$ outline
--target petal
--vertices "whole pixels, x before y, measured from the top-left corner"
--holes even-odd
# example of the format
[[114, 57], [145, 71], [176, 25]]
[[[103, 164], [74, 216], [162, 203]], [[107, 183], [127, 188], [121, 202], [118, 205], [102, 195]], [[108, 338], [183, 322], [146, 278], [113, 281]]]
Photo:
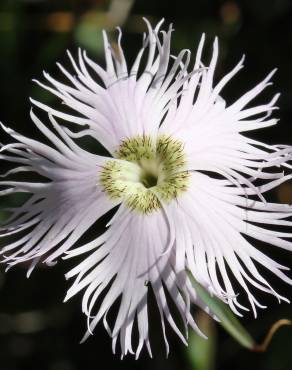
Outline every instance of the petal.
[[119, 203], [108, 200], [99, 184], [99, 173], [103, 164], [108, 158], [97, 156], [87, 152], [80, 148], [73, 142], [52, 117], [51, 122], [60, 136], [58, 136], [47, 128], [32, 112], [31, 115], [33, 121], [46, 137], [51, 141], [55, 148], [50, 147], [37, 141], [25, 137], [8, 128], [4, 128], [12, 137], [20, 142], [22, 146], [8, 145], [1, 149], [14, 155], [1, 157], [7, 160], [23, 163], [23, 157], [28, 160], [29, 166], [22, 166], [5, 174], [9, 176], [15, 173], [26, 171], [40, 175], [46, 178], [46, 182], [38, 182], [11, 181], [1, 180], [0, 185], [9, 188], [0, 192], [2, 196], [19, 192], [29, 193], [30, 197], [21, 207], [7, 210], [11, 213], [9, 218], [3, 222], [0, 233], [0, 238], [14, 238], [12, 242], [7, 241], [1, 252], [5, 255], [4, 260], [10, 267], [20, 262], [41, 260], [50, 264], [74, 245], [77, 241], [98, 219]]
[[[36, 81], [41, 87], [49, 91], [56, 96], [66, 105], [74, 111], [78, 112], [78, 116], [59, 111], [31, 98], [33, 104], [53, 115], [72, 123], [83, 126], [89, 126], [88, 130], [80, 131], [80, 135], [90, 135], [99, 140], [113, 156], [123, 139], [147, 133], [156, 135], [168, 105], [174, 100], [188, 77], [187, 70], [190, 58], [190, 51], [183, 50], [173, 62], [170, 56], [170, 45], [172, 30], [171, 25], [167, 32], [161, 31], [162, 37], [157, 36], [162, 21], [153, 29], [147, 20], [145, 20], [148, 32], [147, 36], [129, 73], [121, 44], [121, 33], [119, 29], [118, 46], [118, 52], [114, 51], [108, 41], [107, 34], [103, 32], [106, 65], [106, 69], [102, 68], [88, 57], [85, 52], [79, 51], [77, 61], [68, 53], [72, 66], [78, 77], [73, 77], [62, 65], [57, 65], [69, 81], [69, 85], [62, 83], [51, 77], [48, 73], [44, 73], [44, 77], [48, 81], [49, 85]], [[142, 56], [148, 51], [146, 66], [142, 70], [140, 63]], [[170, 70], [167, 70], [172, 63]], [[100, 78], [101, 83], [97, 82]]]
[[252, 199], [248, 200], [243, 192], [235, 195], [232, 186], [226, 184], [225, 180], [217, 180], [201, 173], [193, 173], [189, 192], [179, 198], [177, 204], [173, 203], [169, 207], [169, 211], [172, 215], [176, 229], [176, 235], [179, 235], [179, 229], [184, 237], [177, 246], [176, 257], [176, 263], [178, 270], [189, 269], [196, 280], [220, 298], [229, 303], [232, 310], [240, 315], [238, 308], [244, 309], [238, 301], [230, 279], [226, 272], [226, 265], [230, 268], [235, 278], [245, 291], [256, 317], [256, 307], [263, 307], [251, 292], [249, 284], [263, 291], [273, 295], [279, 300], [288, 300], [276, 292], [258, 270], [255, 264], [260, 264], [291, 285], [292, 281], [282, 271], [287, 269], [271, 259], [263, 253], [257, 250], [244, 236], [250, 236], [255, 239], [290, 250], [292, 249], [292, 242], [285, 240], [292, 237], [288, 230], [280, 233], [276, 231], [268, 230], [262, 226], [271, 224], [292, 227], [292, 222], [285, 219], [291, 216], [292, 207], [284, 205], [269, 203], [262, 205]]
[[[122, 355], [134, 351], [137, 358], [145, 343], [150, 354], [147, 303], [148, 290], [152, 287], [161, 317], [162, 326], [167, 350], [168, 346], [165, 330], [165, 319], [186, 345], [185, 339], [173, 317], [166, 294], [167, 291], [177, 309], [185, 328], [189, 325], [201, 334], [193, 319], [188, 302], [192, 301], [205, 308], [197, 298], [185, 272], [176, 273], [174, 262], [174, 257], [172, 253], [164, 253], [169, 244], [169, 225], [163, 213], [155, 212], [149, 215], [143, 215], [129, 210], [122, 205], [115, 216], [108, 229], [96, 242], [96, 249], [90, 249], [95, 244], [81, 246], [77, 252], [73, 250], [68, 253], [68, 257], [91, 251], [89, 256], [65, 276], [69, 278], [76, 277], [74, 282], [67, 295], [66, 300], [85, 288], [83, 300], [83, 312], [88, 316], [89, 328], [84, 340], [88, 337], [98, 323], [108, 312], [120, 296], [119, 310], [112, 329], [109, 328], [106, 321], [106, 327], [113, 339], [114, 348], [119, 335]], [[131, 341], [133, 325], [136, 319], [138, 326], [139, 341], [137, 348], [133, 350]], [[104, 298], [100, 299], [101, 292], [105, 292]], [[97, 301], [100, 302], [100, 307], [96, 308]]]

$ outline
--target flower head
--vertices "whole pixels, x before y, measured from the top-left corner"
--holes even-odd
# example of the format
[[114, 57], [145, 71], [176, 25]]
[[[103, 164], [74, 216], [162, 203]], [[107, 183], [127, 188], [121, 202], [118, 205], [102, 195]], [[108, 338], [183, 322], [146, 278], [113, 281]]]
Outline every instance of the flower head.
[[[112, 49], [104, 32], [106, 70], [95, 63], [80, 49], [77, 62], [69, 55], [76, 77], [59, 65], [69, 83], [61, 83], [45, 73], [50, 86], [37, 82], [58, 97], [78, 115], [65, 113], [33, 100], [33, 104], [48, 112], [53, 131], [48, 128], [31, 112], [32, 119], [40, 130], [51, 142], [51, 146], [26, 138], [2, 126], [18, 143], [3, 146], [0, 159], [21, 164], [3, 176], [9, 176], [27, 171], [39, 174], [42, 178], [41, 182], [1, 181], [1, 195], [19, 192], [27, 192], [32, 196], [19, 208], [11, 210], [11, 215], [2, 227], [1, 237], [15, 236], [15, 240], [3, 248], [4, 259], [9, 266], [25, 261], [31, 261], [31, 270], [39, 260], [50, 265], [61, 256], [68, 258], [86, 255], [65, 277], [76, 278], [67, 294], [66, 300], [83, 290], [82, 310], [88, 318], [87, 338], [101, 319], [112, 338], [114, 351], [119, 337], [122, 355], [135, 352], [137, 358], [144, 344], [151, 355], [149, 337], [147, 300], [149, 288], [153, 290], [160, 315], [165, 342], [168, 350], [165, 328], [165, 319], [185, 344], [188, 325], [200, 333], [191, 314], [191, 302], [210, 312], [198, 297], [190, 279], [190, 275], [213, 294], [228, 304], [235, 313], [249, 309], [241, 304], [231, 281], [236, 280], [246, 293], [255, 317], [258, 307], [263, 307], [251, 291], [250, 285], [273, 295], [280, 301], [286, 299], [277, 293], [259, 271], [257, 266], [261, 265], [288, 283], [292, 282], [282, 271], [288, 269], [274, 261], [251, 243], [250, 238], [291, 251], [291, 232], [270, 230], [269, 225], [291, 227], [292, 206], [267, 202], [263, 194], [291, 178], [290, 174], [284, 175], [283, 170], [290, 169], [291, 147], [280, 145], [269, 145], [249, 138], [243, 133], [276, 124], [278, 120], [270, 117], [278, 97], [278, 93], [268, 104], [246, 107], [270, 82], [274, 71], [255, 87], [229, 106], [220, 95], [223, 87], [243, 66], [243, 59], [215, 85], [214, 74], [218, 56], [218, 42], [215, 38], [211, 62], [205, 66], [202, 61], [204, 34], [201, 39], [196, 55], [194, 65], [190, 68], [190, 51], [184, 50], [175, 57], [170, 54], [171, 27], [166, 31], [160, 31], [161, 21], [154, 30], [146, 20], [148, 30], [143, 39], [143, 45], [130, 69], [126, 63], [122, 47], [120, 29], [117, 49]], [[116, 211], [103, 234], [89, 242], [74, 248], [81, 236], [102, 216], [115, 207]], [[78, 146], [75, 139], [88, 135], [98, 140], [108, 151], [108, 156], [95, 155]], [[185, 337], [175, 321], [168, 300], [173, 301], [185, 327]], [[120, 302], [118, 313], [112, 327], [107, 321], [107, 314], [116, 301]], [[58, 124], [55, 117], [83, 127], [78, 133]], [[135, 321], [139, 336], [138, 346], [133, 349], [131, 337]]]

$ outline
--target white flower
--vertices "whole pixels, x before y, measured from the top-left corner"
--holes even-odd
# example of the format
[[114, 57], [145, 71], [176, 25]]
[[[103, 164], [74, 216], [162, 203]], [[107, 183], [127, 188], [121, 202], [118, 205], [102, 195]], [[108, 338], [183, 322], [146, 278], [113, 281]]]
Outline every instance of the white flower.
[[[120, 32], [116, 51], [111, 48], [104, 32], [106, 70], [96, 64], [79, 50], [78, 64], [69, 53], [76, 77], [59, 65], [60, 69], [69, 80], [69, 85], [57, 81], [45, 73], [52, 87], [38, 83], [57, 96], [68, 106], [78, 112], [78, 116], [58, 111], [33, 100], [34, 104], [48, 112], [55, 134], [45, 126], [31, 113], [34, 123], [52, 143], [52, 147], [24, 137], [2, 126], [19, 143], [3, 146], [0, 159], [22, 164], [5, 175], [26, 171], [37, 173], [49, 180], [39, 182], [3, 181], [1, 195], [19, 192], [32, 193], [31, 197], [23, 206], [11, 211], [12, 215], [3, 227], [1, 237], [15, 235], [17, 239], [3, 248], [4, 259], [9, 266], [29, 259], [32, 264], [29, 273], [39, 260], [51, 265], [60, 255], [69, 258], [85, 254], [83, 261], [65, 275], [76, 279], [67, 294], [66, 300], [83, 290], [82, 310], [88, 316], [88, 330], [85, 340], [101, 319], [112, 338], [114, 352], [118, 337], [122, 354], [135, 353], [137, 358], [145, 343], [151, 356], [148, 323], [147, 297], [149, 288], [153, 290], [160, 315], [166, 347], [165, 319], [185, 344], [188, 325], [200, 333], [190, 311], [192, 302], [209, 312], [198, 297], [190, 279], [189, 274], [213, 294], [227, 303], [236, 314], [249, 309], [240, 304], [231, 280], [236, 280], [246, 293], [255, 317], [257, 307], [262, 307], [250, 289], [250, 285], [273, 295], [280, 301], [287, 300], [276, 292], [256, 268], [261, 265], [291, 285], [291, 280], [281, 271], [289, 269], [274, 261], [251, 244], [250, 238], [291, 251], [290, 232], [269, 230], [269, 225], [291, 226], [292, 206], [266, 202], [263, 194], [289, 179], [291, 175], [283, 175], [283, 168], [290, 168], [287, 162], [291, 157], [292, 147], [280, 145], [271, 146], [247, 137], [244, 132], [277, 124], [277, 120], [271, 117], [278, 94], [267, 104], [246, 108], [248, 104], [269, 84], [274, 71], [258, 85], [228, 107], [220, 94], [224, 86], [243, 66], [243, 60], [214, 86], [213, 80], [218, 54], [218, 42], [215, 38], [211, 63], [205, 67], [201, 60], [204, 41], [204, 35], [199, 45], [194, 64], [190, 71], [190, 52], [184, 49], [176, 58], [170, 55], [171, 30], [159, 32], [162, 22], [153, 30], [147, 20], [148, 33], [133, 65], [129, 71], [122, 49]], [[88, 243], [72, 249], [80, 237], [102, 216], [117, 205], [119, 207], [102, 235]], [[99, 140], [109, 153], [109, 157], [94, 155], [79, 147], [73, 139], [87, 135]], [[185, 326], [185, 337], [181, 332], [174, 320], [168, 304], [171, 298]], [[86, 127], [77, 133], [60, 126], [52, 116]], [[113, 325], [107, 324], [107, 314], [117, 300], [120, 308]], [[138, 347], [132, 348], [132, 331], [136, 320], [139, 337]]]

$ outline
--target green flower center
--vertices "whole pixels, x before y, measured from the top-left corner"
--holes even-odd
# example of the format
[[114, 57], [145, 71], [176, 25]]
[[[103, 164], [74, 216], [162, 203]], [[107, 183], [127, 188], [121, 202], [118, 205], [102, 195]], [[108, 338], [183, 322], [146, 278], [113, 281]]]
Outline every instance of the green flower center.
[[153, 187], [157, 185], [158, 181], [158, 176], [150, 173], [144, 172], [141, 177], [141, 182], [147, 189]]
[[115, 154], [116, 159], [106, 162], [101, 172], [100, 179], [101, 184], [104, 190], [111, 199], [119, 199], [125, 202], [126, 205], [132, 209], [144, 213], [149, 213], [161, 208], [161, 202], [169, 203], [174, 199], [187, 190], [189, 183], [189, 173], [186, 169], [186, 161], [183, 144], [179, 141], [173, 138], [166, 136], [159, 136], [156, 141], [149, 136], [138, 136], [123, 141]]

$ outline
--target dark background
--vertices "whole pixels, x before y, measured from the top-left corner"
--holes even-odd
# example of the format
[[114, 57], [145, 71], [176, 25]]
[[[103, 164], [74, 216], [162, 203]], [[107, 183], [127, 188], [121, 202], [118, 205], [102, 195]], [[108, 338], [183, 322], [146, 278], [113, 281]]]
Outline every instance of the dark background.
[[[132, 60], [141, 44], [141, 33], [145, 28], [140, 16], [147, 16], [153, 24], [164, 16], [167, 24], [173, 21], [175, 30], [172, 46], [174, 54], [183, 48], [195, 49], [202, 32], [206, 32], [208, 44], [204, 55], [208, 58], [214, 35], [218, 35], [220, 42], [220, 59], [217, 70], [217, 78], [221, 77], [237, 63], [243, 53], [247, 56], [244, 69], [225, 89], [223, 96], [230, 103], [262, 79], [274, 66], [279, 68], [272, 86], [255, 101], [264, 103], [280, 90], [282, 94], [276, 114], [281, 120], [279, 126], [250, 134], [269, 143], [281, 143], [292, 144], [291, 127], [292, 105], [291, 53], [292, 47], [292, 0], [223, 1], [201, 0], [160, 1], [144, 0], [129, 1], [125, 0], [108, 1], [104, 0], [0, 0], [0, 105], [0, 120], [28, 136], [37, 134], [28, 116], [30, 106], [28, 98], [32, 96], [52, 105], [57, 104], [54, 97], [47, 94], [31, 82], [33, 78], [41, 79], [43, 69], [61, 78], [55, 66], [55, 61], [60, 61], [69, 68], [69, 63], [65, 52], [68, 47], [75, 56], [78, 46], [86, 48], [91, 56], [103, 64], [103, 58], [100, 32], [103, 27], [111, 33], [116, 25], [123, 24], [124, 35], [123, 44], [128, 60]], [[30, 279], [25, 279], [26, 266], [17, 267], [5, 274], [3, 268], [0, 274], [0, 370], [55, 370], [136, 369], [219, 370], [255, 368], [259, 370], [292, 370], [292, 327], [282, 328], [275, 336], [267, 352], [263, 354], [252, 353], [244, 349], [232, 339], [216, 324], [200, 313], [196, 312], [198, 322], [210, 336], [209, 342], [201, 341], [192, 333], [188, 349], [169, 331], [170, 355], [166, 360], [157, 313], [153, 308], [150, 323], [154, 359], [150, 360], [144, 351], [138, 361], [128, 357], [122, 361], [111, 353], [111, 342], [102, 325], [98, 326], [93, 337], [81, 346], [78, 342], [86, 327], [86, 321], [80, 310], [80, 295], [68, 303], [61, 303], [70, 284], [64, 280], [64, 271], [69, 271], [71, 263], [65, 262], [50, 269], [42, 267], [35, 270]], [[280, 318], [292, 318], [292, 307], [284, 303], [279, 306], [275, 300], [258, 294], [259, 299], [270, 307], [266, 310], [260, 310], [257, 321], [249, 314], [241, 321], [257, 341], [261, 341], [273, 323]], [[285, 265], [291, 265], [292, 259], [288, 252], [284, 252], [265, 246], [258, 246]], [[291, 184], [286, 184], [272, 194], [273, 199], [292, 203]], [[270, 280], [278, 291], [292, 300], [291, 289], [283, 283], [269, 276]]]

